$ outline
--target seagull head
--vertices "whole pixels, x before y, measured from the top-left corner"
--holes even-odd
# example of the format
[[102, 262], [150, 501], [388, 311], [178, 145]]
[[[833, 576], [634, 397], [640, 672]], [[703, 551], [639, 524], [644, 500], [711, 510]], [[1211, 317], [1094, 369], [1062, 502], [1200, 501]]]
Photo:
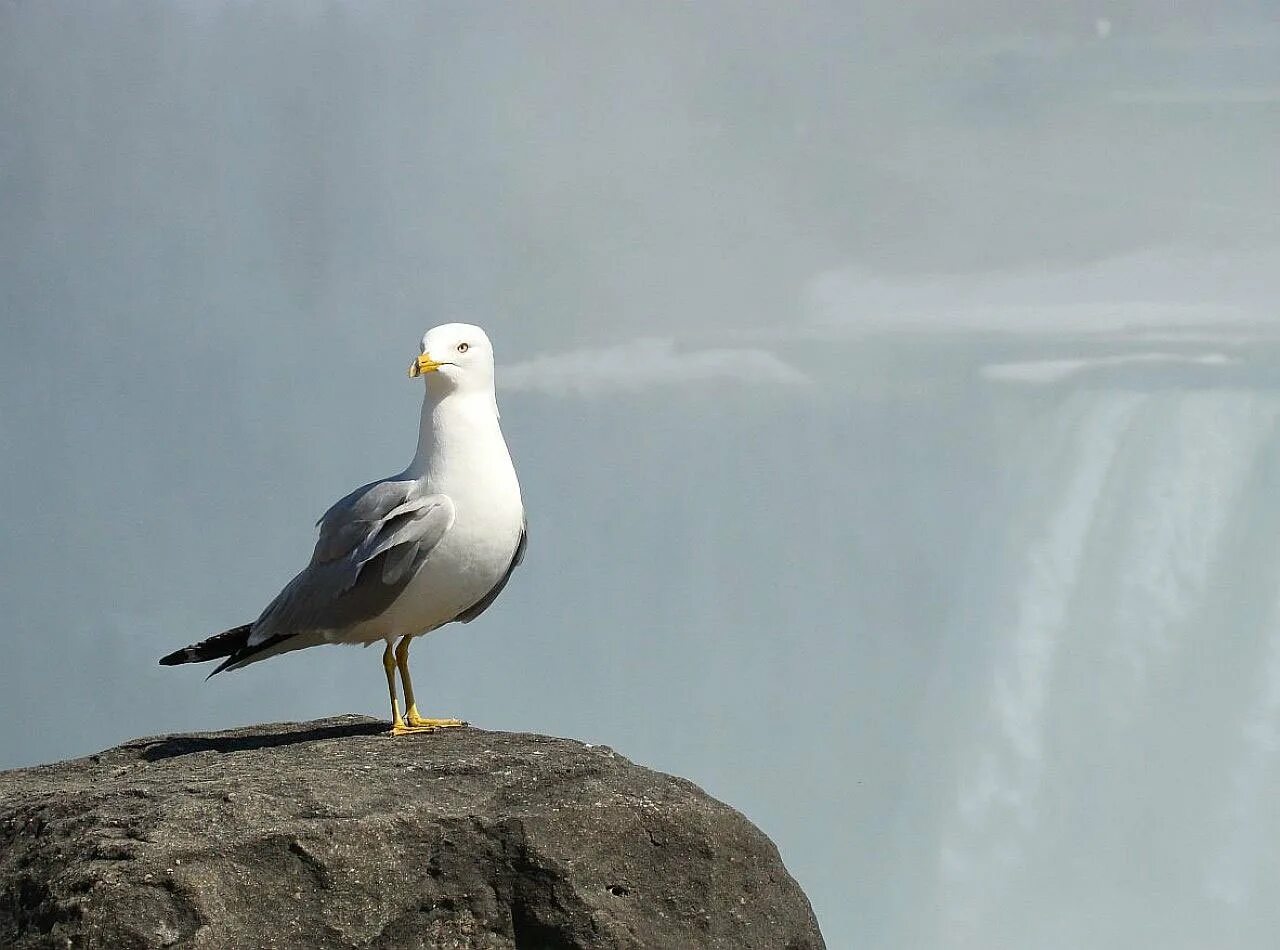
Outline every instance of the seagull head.
[[422, 337], [420, 354], [410, 366], [408, 372], [409, 377], [424, 377], [428, 390], [441, 396], [456, 391], [492, 392], [494, 385], [494, 360], [492, 347], [486, 334], [480, 327], [459, 323], [450, 323], [431, 328]]

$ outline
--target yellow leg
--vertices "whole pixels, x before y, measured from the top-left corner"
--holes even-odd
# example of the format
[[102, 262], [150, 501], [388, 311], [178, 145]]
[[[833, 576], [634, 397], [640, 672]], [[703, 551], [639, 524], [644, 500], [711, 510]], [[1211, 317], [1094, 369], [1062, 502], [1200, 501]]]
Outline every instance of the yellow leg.
[[[395, 678], [398, 656], [393, 650], [389, 642], [383, 653], [383, 663], [386, 673], [392, 708], [392, 727], [389, 734], [395, 736], [434, 731], [436, 727], [428, 722], [402, 719], [398, 705]], [[411, 688], [406, 681], [405, 690], [406, 704], [411, 702]]]
[[389, 642], [383, 653], [383, 663], [389, 691], [392, 714], [392, 735], [398, 734], [406, 727], [399, 711], [395, 678], [396, 668], [396, 660]]
[[429, 719], [421, 717], [416, 706], [408, 663], [408, 655], [411, 638], [406, 636], [398, 644], [395, 651], [395, 661], [399, 669], [401, 681], [403, 685], [407, 710], [405, 719], [406, 727], [422, 730], [433, 730], [437, 728], [463, 727], [466, 723], [457, 719]]

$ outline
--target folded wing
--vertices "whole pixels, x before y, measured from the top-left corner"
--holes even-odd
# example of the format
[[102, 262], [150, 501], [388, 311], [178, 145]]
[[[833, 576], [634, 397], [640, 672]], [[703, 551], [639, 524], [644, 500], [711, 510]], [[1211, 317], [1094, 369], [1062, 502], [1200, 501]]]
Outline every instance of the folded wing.
[[272, 601], [254, 624], [245, 648], [223, 665], [230, 667], [240, 664], [269, 647], [275, 653], [287, 648], [282, 641], [307, 633], [347, 628], [379, 615], [397, 598], [450, 528], [454, 519], [454, 507], [447, 495], [425, 493], [419, 481], [379, 481], [359, 488], [332, 506], [318, 522], [320, 533], [310, 563]]

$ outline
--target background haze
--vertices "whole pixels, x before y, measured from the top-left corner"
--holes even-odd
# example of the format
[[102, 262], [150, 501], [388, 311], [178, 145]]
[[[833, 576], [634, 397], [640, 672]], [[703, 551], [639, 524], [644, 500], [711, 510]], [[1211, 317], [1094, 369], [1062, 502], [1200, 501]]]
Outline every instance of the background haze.
[[314, 518], [350, 487], [399, 470], [411, 457], [420, 393], [403, 373], [425, 327], [457, 318], [485, 324], [497, 344], [502, 414], [530, 508], [530, 557], [483, 622], [444, 630], [415, 651], [428, 710], [502, 728], [575, 736], [693, 779], [761, 824], [808, 893], [832, 948], [1272, 947], [1277, 928], [1280, 687], [1277, 293], [1280, 288], [1280, 31], [1274, 2], [938, 3], [800, 4], [65, 2], [0, 2], [0, 284], [7, 324], [0, 359], [0, 484], [8, 501], [0, 568], [8, 647], [0, 675], [0, 767], [84, 754], [136, 735], [384, 709], [378, 657], [346, 648], [311, 651], [202, 684], [200, 671], [159, 669], [159, 654], [252, 617], [309, 556]]

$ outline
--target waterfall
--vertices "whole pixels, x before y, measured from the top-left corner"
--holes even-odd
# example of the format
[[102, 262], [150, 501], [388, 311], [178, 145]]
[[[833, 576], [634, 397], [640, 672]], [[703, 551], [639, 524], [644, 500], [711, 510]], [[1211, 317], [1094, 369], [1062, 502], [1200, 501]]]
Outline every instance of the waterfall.
[[1280, 605], [1274, 604], [1280, 565], [1270, 549], [1277, 537], [1259, 514], [1270, 485], [1280, 399], [1243, 389], [1075, 390], [1024, 427], [1009, 448], [1003, 503], [990, 510], [994, 551], [971, 571], [982, 608], [958, 615], [952, 647], [980, 657], [967, 687], [972, 713], [960, 723], [937, 828], [936, 914], [921, 932], [921, 945], [942, 948], [1027, 947], [1226, 946], [1273, 913], [1262, 905], [1280, 882], [1280, 865], [1266, 841], [1275, 841], [1276, 752], [1280, 747]]

